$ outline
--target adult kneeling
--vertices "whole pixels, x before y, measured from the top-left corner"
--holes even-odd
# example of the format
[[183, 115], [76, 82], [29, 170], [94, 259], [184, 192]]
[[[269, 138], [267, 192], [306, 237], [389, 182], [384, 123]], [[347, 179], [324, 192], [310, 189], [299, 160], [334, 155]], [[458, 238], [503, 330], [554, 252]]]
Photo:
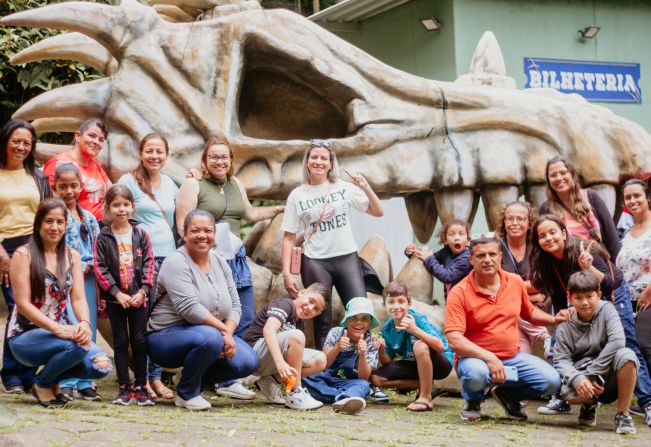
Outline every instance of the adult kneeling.
[[241, 339], [233, 335], [241, 316], [241, 306], [231, 272], [226, 261], [212, 250], [215, 240], [215, 219], [208, 211], [194, 210], [185, 217], [183, 228], [184, 246], [167, 256], [161, 267], [158, 285], [159, 299], [154, 303], [147, 329], [147, 341], [150, 358], [157, 364], [165, 368], [183, 367], [182, 375], [176, 388], [175, 405], [193, 410], [209, 409], [212, 405], [201, 396], [202, 380], [211, 383], [245, 377], [253, 373], [258, 367], [258, 357], [251, 347]]
[[[29, 243], [17, 249], [11, 262], [10, 275], [16, 305], [11, 316], [7, 330], [9, 347], [17, 360], [26, 365], [34, 367], [44, 366], [37, 374], [32, 393], [43, 407], [61, 406], [68, 401], [58, 391], [58, 383], [61, 379], [73, 377], [81, 379], [98, 379], [107, 375], [111, 369], [110, 360], [91, 340], [88, 305], [84, 293], [84, 280], [79, 252], [66, 247], [65, 234], [67, 219], [67, 209], [63, 200], [50, 198], [40, 204], [35, 215], [32, 238]], [[69, 298], [78, 324], [72, 325], [66, 306]]]
[[569, 319], [569, 311], [564, 310], [554, 317], [535, 307], [530, 302], [524, 281], [517, 275], [500, 270], [501, 254], [498, 239], [494, 236], [484, 235], [470, 241], [470, 260], [474, 270], [450, 291], [446, 305], [445, 334], [451, 347], [458, 357], [456, 367], [462, 387], [462, 393], [465, 403], [461, 416], [463, 420], [477, 420], [481, 418], [480, 404], [487, 388], [496, 385], [492, 390], [493, 396], [504, 409], [509, 417], [522, 420], [528, 419], [519, 402], [555, 392], [560, 388], [560, 377], [553, 367], [541, 359], [523, 352], [518, 352], [519, 344], [518, 317], [537, 325], [549, 326]]

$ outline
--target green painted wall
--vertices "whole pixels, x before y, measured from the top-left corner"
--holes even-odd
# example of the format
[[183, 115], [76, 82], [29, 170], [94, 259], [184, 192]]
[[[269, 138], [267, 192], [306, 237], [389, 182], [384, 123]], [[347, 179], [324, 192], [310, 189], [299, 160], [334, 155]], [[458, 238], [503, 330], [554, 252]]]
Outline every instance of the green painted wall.
[[[651, 132], [651, 77], [645, 76], [646, 70], [651, 68], [651, 54], [648, 50], [648, 43], [651, 39], [651, 1], [580, 0], [454, 0], [456, 69], [459, 74], [466, 72], [477, 42], [485, 30], [493, 30], [502, 49], [508, 73], [522, 87], [526, 80], [523, 69], [523, 57], [541, 57], [586, 60], [641, 63], [641, 85], [643, 104], [604, 104], [617, 114], [640, 124]], [[580, 41], [578, 30], [593, 24], [600, 26], [601, 30], [595, 39]]]
[[[452, 80], [456, 78], [455, 64], [454, 21], [452, 0], [413, 0], [406, 4], [370, 18], [360, 23], [358, 31], [343, 32], [332, 29], [335, 34], [357, 46], [385, 63], [413, 74], [432, 79], [445, 80]], [[421, 24], [420, 18], [435, 17], [443, 22], [445, 32], [427, 32]]]
[[[646, 50], [651, 39], [651, 1], [645, 0], [414, 0], [361, 22], [355, 31], [335, 33], [388, 64], [414, 74], [432, 79], [452, 81], [459, 75], [466, 73], [476, 45], [485, 30], [494, 31], [503, 51], [508, 73], [522, 87], [526, 79], [523, 70], [523, 57], [539, 57], [640, 63], [643, 104], [604, 104], [617, 114], [637, 122], [651, 132], [651, 77], [644, 75], [651, 64], [651, 51]], [[426, 32], [418, 20], [425, 17], [435, 17], [445, 24], [440, 32]], [[583, 41], [579, 39], [578, 30], [594, 23], [602, 29], [596, 39]]]

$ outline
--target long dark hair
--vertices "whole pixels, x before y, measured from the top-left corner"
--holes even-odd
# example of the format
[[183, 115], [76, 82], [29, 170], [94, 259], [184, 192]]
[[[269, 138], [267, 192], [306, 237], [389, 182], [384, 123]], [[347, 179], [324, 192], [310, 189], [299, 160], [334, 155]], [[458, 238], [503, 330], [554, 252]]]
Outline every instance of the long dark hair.
[[[41, 202], [35, 214], [32, 236], [28, 244], [31, 254], [30, 280], [31, 286], [31, 294], [35, 303], [43, 303], [45, 296], [45, 284], [46, 266], [44, 246], [40, 234], [41, 227], [48, 213], [56, 209], [61, 209], [67, 224], [67, 208], [65, 202], [58, 198], [47, 198]], [[65, 234], [56, 246], [57, 269], [56, 273], [59, 290], [64, 292], [66, 283], [66, 247]]]
[[[136, 168], [131, 173], [141, 190], [147, 194], [153, 201], [157, 203], [157, 201], [153, 193], [151, 182], [151, 178], [148, 172], [145, 168], [141, 160]], [[158, 139], [162, 141], [164, 145], [166, 154], [169, 155], [169, 146], [167, 140], [161, 135], [157, 133], [148, 133], [141, 141], [139, 145], [139, 154], [142, 156], [143, 151], [147, 142], [151, 140]]]
[[5, 124], [0, 131], [0, 168], [4, 169], [7, 165], [7, 153], [6, 148], [12, 134], [15, 130], [23, 128], [28, 130], [32, 136], [31, 150], [23, 162], [23, 166], [26, 172], [33, 177], [36, 175], [35, 153], [36, 147], [36, 133], [34, 127], [29, 122], [22, 120], [14, 119]]
[[573, 218], [581, 222], [589, 223], [590, 209], [589, 205], [584, 199], [581, 193], [581, 184], [577, 173], [571, 162], [564, 157], [560, 156], [555, 156], [548, 161], [545, 169], [546, 191], [547, 205], [549, 213], [556, 215], [561, 216], [564, 208], [560, 199], [555, 191], [551, 187], [549, 176], [549, 169], [552, 164], [559, 163], [563, 163], [570, 174], [572, 178], [569, 194], [569, 204], [568, 209]]
[[[56, 168], [54, 177], [54, 181], [55, 187], [57, 181], [60, 177], [62, 175], [69, 172], [74, 174], [79, 181], [82, 186], [83, 182], [81, 175], [77, 166], [75, 162], [67, 162], [58, 164]], [[82, 239], [85, 243], [89, 242], [89, 230], [87, 226], [84, 217], [83, 210], [78, 201], [75, 202], [76, 209], [80, 219], [80, 235]]]
[[[539, 217], [532, 228], [532, 249], [530, 259], [530, 279], [533, 285], [544, 294], [551, 296], [554, 292], [553, 284], [558, 282], [554, 268], [555, 257], [541, 248], [538, 236], [538, 229], [541, 224], [547, 221], [555, 223], [567, 236], [564, 246], [562, 262], [570, 267], [570, 272], [574, 272], [582, 270], [578, 261], [580, 253], [580, 242], [570, 234], [561, 218], [550, 214], [546, 214]], [[606, 262], [610, 262], [608, 253], [600, 243], [593, 243], [591, 253], [594, 256], [601, 256]]]

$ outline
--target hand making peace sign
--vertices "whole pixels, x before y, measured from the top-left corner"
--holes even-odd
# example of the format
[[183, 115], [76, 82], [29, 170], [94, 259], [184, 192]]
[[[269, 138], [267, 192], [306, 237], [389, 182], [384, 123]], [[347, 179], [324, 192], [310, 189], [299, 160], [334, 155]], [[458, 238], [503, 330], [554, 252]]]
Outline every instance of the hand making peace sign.
[[591, 248], [595, 241], [591, 240], [586, 249], [583, 239], [580, 243], [580, 253], [578, 261], [581, 269], [585, 270], [589, 269], [592, 265], [593, 257], [590, 252]]

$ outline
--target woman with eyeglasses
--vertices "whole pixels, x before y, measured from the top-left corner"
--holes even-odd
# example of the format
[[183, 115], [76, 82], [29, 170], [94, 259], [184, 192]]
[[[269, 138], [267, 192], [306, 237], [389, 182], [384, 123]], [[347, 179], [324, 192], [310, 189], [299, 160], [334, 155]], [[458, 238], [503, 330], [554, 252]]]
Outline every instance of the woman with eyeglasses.
[[[379, 218], [383, 215], [383, 208], [379, 199], [363, 176], [359, 174], [347, 174], [347, 181], [340, 180], [337, 160], [331, 142], [320, 140], [312, 140], [303, 158], [303, 184], [293, 190], [288, 198], [281, 228], [284, 233], [282, 245], [282, 271], [285, 288], [292, 297], [296, 296], [298, 288], [290, 271], [292, 249], [295, 244], [297, 233], [303, 229], [305, 236], [301, 261], [301, 279], [305, 288], [316, 282], [326, 284], [330, 289], [334, 285], [345, 306], [352, 297], [366, 297], [366, 289], [351, 225], [351, 207]], [[316, 347], [321, 350], [331, 326], [332, 303], [326, 303], [326, 309], [314, 319], [314, 334]]]
[[[9, 275], [10, 262], [15, 250], [28, 242], [33, 230], [33, 221], [39, 204], [43, 199], [53, 196], [47, 177], [35, 167], [36, 134], [32, 124], [22, 120], [11, 120], [5, 124], [0, 132], [0, 283], [4, 299], [8, 309], [8, 315], [11, 316], [15, 305]], [[34, 369], [21, 364], [13, 357], [5, 336], [3, 352], [2, 382], [7, 393], [22, 394], [34, 383]]]
[[576, 170], [568, 160], [560, 156], [556, 156], [548, 161], [546, 167], [546, 193], [547, 201], [540, 206], [540, 214], [552, 214], [562, 219], [570, 234], [577, 238], [596, 241], [603, 245], [612, 259], [616, 259], [621, 246], [616, 227], [612, 217], [605, 204], [598, 194], [591, 190], [582, 188]]
[[[176, 221], [179, 234], [184, 235], [184, 222], [187, 215], [194, 209], [208, 211], [218, 223], [227, 222], [229, 227], [231, 247], [235, 257], [226, 260], [230, 266], [241, 304], [242, 314], [237, 328], [232, 328], [231, 334], [243, 338], [254, 318], [254, 299], [252, 277], [247, 261], [245, 248], [240, 238], [240, 231], [242, 219], [255, 222], [274, 217], [284, 211], [284, 206], [253, 206], [249, 201], [243, 184], [234, 176], [233, 153], [230, 143], [224, 138], [211, 137], [206, 143], [201, 158], [200, 179], [193, 177], [187, 179], [181, 187], [177, 198]], [[215, 393], [237, 399], [250, 400], [255, 399], [255, 393], [247, 389], [240, 382], [233, 381], [215, 385]]]
[[[528, 202], [515, 201], [505, 205], [502, 209], [500, 226], [497, 230], [498, 235], [501, 239], [500, 246], [502, 257], [501, 265], [502, 269], [508, 272], [518, 274], [525, 282], [530, 301], [536, 306], [542, 309], [544, 305], [545, 296], [529, 282], [529, 259], [532, 247], [531, 240], [531, 230], [536, 217], [535, 211]], [[551, 337], [545, 327], [536, 326], [520, 318], [519, 322], [520, 342], [520, 352], [533, 353], [533, 345], [535, 341], [543, 341], [546, 353], [549, 351]]]

